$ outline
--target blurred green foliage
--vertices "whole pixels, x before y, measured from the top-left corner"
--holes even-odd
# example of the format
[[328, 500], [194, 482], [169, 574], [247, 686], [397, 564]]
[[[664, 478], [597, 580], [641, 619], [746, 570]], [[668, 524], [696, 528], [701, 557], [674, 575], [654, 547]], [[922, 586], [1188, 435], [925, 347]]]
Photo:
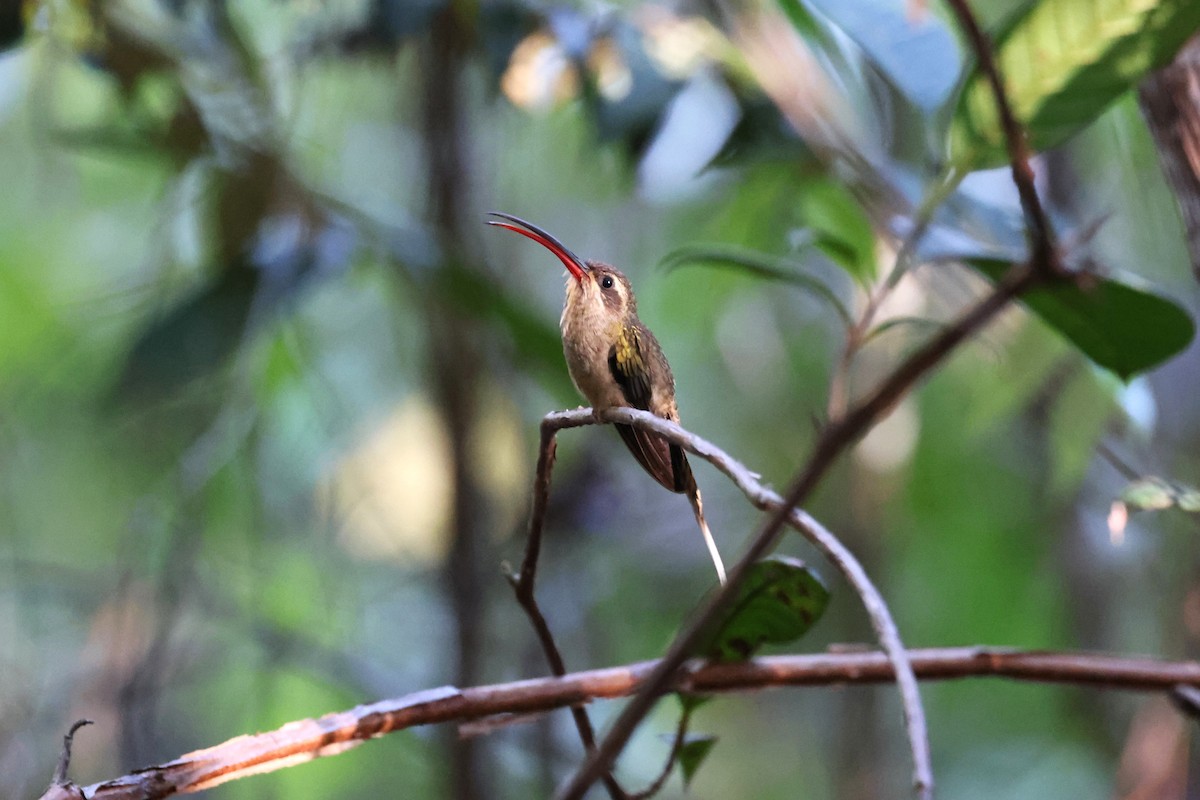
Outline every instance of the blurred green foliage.
[[[850, 316], [889, 272], [926, 196], [947, 194], [887, 301], [845, 378], [857, 398], [989, 284], [960, 260], [986, 260], [989, 275], [1023, 258], [1026, 238], [1006, 170], [946, 175], [945, 161], [970, 105], [973, 141], [995, 146], [996, 132], [941, 9], [895, 0], [732, 5], [714, 22], [702, 10], [631, 1], [610, 9], [508, 2], [44, 0], [0, 24], [0, 411], [0, 796], [36, 797], [53, 769], [60, 734], [79, 716], [98, 721], [78, 736], [71, 777], [87, 784], [235, 736], [385, 696], [451, 683], [467, 663], [482, 682], [545, 674], [532, 632], [505, 588], [499, 564], [520, 558], [540, 416], [578, 401], [561, 362], [556, 326], [563, 284], [553, 260], [483, 228], [484, 211], [498, 208], [538, 222], [583, 256], [611, 261], [631, 275], [642, 315], [672, 360], [683, 421], [780, 487], [801, 464], [824, 416]], [[1195, 657], [1200, 636], [1194, 514], [1133, 514], [1122, 547], [1112, 545], [1105, 517], [1134, 472], [1196, 486], [1200, 435], [1193, 322], [1200, 307], [1177, 214], [1129, 87], [1196, 29], [1191, 3], [1159, 4], [1177, 23], [1059, 53], [1054, 94], [1015, 89], [1037, 146], [1056, 144], [1038, 168], [1068, 262], [1097, 269], [1098, 290], [1030, 299], [969, 342], [842, 461], [810, 510], [857, 552], [882, 588], [909, 646], [1089, 647]], [[571, 669], [655, 657], [713, 578], [686, 504], [648, 481], [609, 430], [590, 428], [561, 434], [538, 593]], [[969, 682], [924, 687], [942, 798], [1131, 795], [1160, 776], [1191, 782], [1186, 727], [1154, 700], [1027, 685]], [[691, 797], [904, 796], [908, 770], [894, 689], [877, 687], [717, 698], [695, 714], [720, 745], [695, 745]], [[455, 764], [479, 767], [483, 797], [546, 796], [582, 752], [565, 713], [476, 738], [466, 757], [451, 731], [402, 732], [336, 757], [219, 787], [213, 796], [463, 796]], [[714, 469], [695, 466], [722, 551], [734, 555], [761, 518]], [[829, 608], [799, 646], [873, 641], [853, 591], [831, 578]], [[678, 709], [664, 702], [634, 739], [618, 772], [637, 786], [660, 770]], [[1007, 49], [1059, 2], [992, 3], [979, 11]], [[669, 253], [718, 256], [736, 269], [660, 269]], [[781, 550], [820, 566], [820, 557], [794, 537]], [[460, 633], [473, 625], [482, 635], [465, 654]], [[615, 704], [598, 704], [592, 715], [602, 729]]]

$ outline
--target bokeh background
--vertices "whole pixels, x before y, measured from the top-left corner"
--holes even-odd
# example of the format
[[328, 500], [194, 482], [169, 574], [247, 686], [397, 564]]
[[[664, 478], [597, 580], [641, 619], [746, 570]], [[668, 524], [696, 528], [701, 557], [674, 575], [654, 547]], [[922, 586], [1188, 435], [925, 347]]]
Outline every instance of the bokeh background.
[[[826, 414], [845, 335], [834, 307], [810, 286], [764, 278], [760, 270], [666, 256], [715, 251], [819, 281], [854, 314], [893, 262], [906, 220], [945, 165], [945, 124], [965, 58], [942, 8], [890, 0], [741, 4], [258, 0], [48, 0], [4, 5], [0, 87], [0, 797], [29, 798], [42, 792], [70, 721], [95, 719], [78, 737], [71, 777], [88, 784], [247, 732], [419, 689], [545, 675], [544, 659], [502, 576], [521, 556], [540, 416], [578, 403], [559, 350], [562, 267], [534, 244], [482, 225], [493, 208], [538, 222], [579, 253], [623, 267], [674, 369], [683, 422], [781, 487], [801, 463]], [[1195, 347], [1127, 383], [1095, 365], [1042, 321], [1017, 306], [959, 351], [840, 463], [809, 510], [848, 542], [880, 583], [909, 646], [981, 644], [1195, 656], [1200, 638], [1200, 572], [1194, 519], [1177, 512], [1134, 516], [1118, 547], [1104, 519], [1131, 473], [1198, 481], [1200, 355]], [[714, 579], [685, 499], [663, 491], [638, 468], [611, 430], [588, 428], [562, 434], [538, 594], [572, 669], [654, 658]], [[1192, 730], [1162, 699], [975, 680], [924, 687], [941, 798], [1184, 797], [1198, 792]], [[782, 690], [720, 699], [698, 711], [695, 728], [721, 737], [689, 793], [691, 797], [907, 797], [909, 765], [894, 688]], [[1073, 257], [1134, 276], [1195, 315], [1200, 306], [1179, 215], [1133, 92], [1126, 92], [1093, 123], [1038, 161], [1039, 184]], [[212, 798], [545, 797], [580, 758], [580, 745], [565, 712], [463, 739], [453, 728], [406, 731], [332, 758], [213, 789]], [[858, 397], [985, 285], [976, 273], [931, 257], [893, 292], [879, 319], [915, 318], [873, 338], [853, 360], [844, 389]], [[939, 241], [967, 238], [982, 252], [1021, 245], [1020, 212], [1002, 167], [969, 175], [955, 195]], [[794, 536], [780, 548], [813, 564], [834, 592], [830, 610], [799, 648], [874, 642], [857, 598], [831, 569]], [[710, 522], [731, 561], [761, 518], [717, 472], [696, 464]], [[634, 787], [654, 777], [666, 754], [677, 706], [664, 701], [627, 750], [618, 773]], [[993, 31], [1029, 2], [976, 4]], [[601, 729], [620, 705], [603, 702], [592, 713]]]

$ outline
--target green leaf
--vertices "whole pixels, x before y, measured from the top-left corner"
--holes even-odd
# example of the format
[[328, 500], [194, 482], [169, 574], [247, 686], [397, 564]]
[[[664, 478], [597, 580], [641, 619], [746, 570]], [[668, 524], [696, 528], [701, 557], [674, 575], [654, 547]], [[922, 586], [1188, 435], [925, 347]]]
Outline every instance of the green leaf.
[[815, 156], [812, 151], [782, 114], [776, 104], [760, 96], [740, 100], [741, 117], [718, 152], [702, 170], [725, 167], [740, 167], [763, 162], [770, 163], [774, 162], [815, 164]]
[[678, 761], [682, 776], [685, 789], [689, 786], [696, 772], [709, 754], [718, 740], [716, 736], [701, 734], [689, 734], [680, 748]]
[[790, 267], [795, 263], [790, 260], [731, 245], [698, 245], [679, 248], [662, 259], [660, 265], [669, 270], [690, 264], [703, 263], [719, 267], [739, 269], [761, 278], [793, 284], [830, 304], [847, 327], [853, 324], [849, 311], [832, 290], [820, 280], [795, 271]]
[[[1186, 40], [1200, 28], [1200, 2], [1193, 0], [1040, 0], [1010, 26], [996, 44], [996, 57], [1015, 115], [1025, 127], [1035, 152], [1056, 146], [1098, 117], [1114, 100], [1133, 87], [1144, 74], [1168, 63]], [[967, 77], [952, 120], [950, 135], [952, 161], [974, 168], [996, 167], [1008, 161], [1003, 136], [988, 81], [977, 67]]]
[[223, 273], [215, 282], [202, 288], [172, 308], [163, 316], [146, 324], [126, 356], [116, 388], [117, 397], [122, 399], [155, 400], [170, 396], [195, 380], [208, 375], [220, 368], [236, 350], [245, 337], [250, 320], [250, 313], [259, 284], [258, 272], [250, 265], [238, 264]]
[[876, 271], [874, 247], [875, 236], [870, 222], [857, 200], [840, 182], [826, 179], [809, 184], [800, 199], [800, 213], [804, 224], [815, 233], [815, 244], [837, 264], [842, 267], [860, 284], [867, 285], [874, 279]]
[[[1089, 290], [1068, 284], [1032, 290], [1021, 299], [1023, 303], [1076, 346], [1097, 365], [1111, 370], [1125, 380], [1162, 362], [1184, 349], [1195, 335], [1195, 326], [1189, 315], [1175, 303], [1160, 296], [1108, 278], [1102, 278]], [[967, 262], [992, 280], [998, 280], [1012, 265], [1000, 260], [971, 259]]]
[[745, 660], [764, 644], [790, 642], [805, 634], [824, 612], [829, 598], [828, 591], [813, 572], [800, 560], [775, 555], [752, 565], [733, 605], [712, 627], [697, 651], [717, 661]]

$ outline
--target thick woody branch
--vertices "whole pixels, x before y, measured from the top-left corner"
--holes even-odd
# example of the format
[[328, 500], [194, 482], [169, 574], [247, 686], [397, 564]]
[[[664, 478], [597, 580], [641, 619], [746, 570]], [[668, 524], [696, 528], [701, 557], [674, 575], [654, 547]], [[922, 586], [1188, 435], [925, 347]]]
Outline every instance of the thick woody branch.
[[[85, 800], [159, 800], [178, 793], [194, 792], [254, 774], [266, 773], [343, 751], [381, 735], [421, 725], [476, 720], [499, 716], [543, 712], [596, 700], [626, 697], [642, 687], [659, 662], [651, 661], [616, 667], [459, 690], [450, 687], [425, 691], [312, 719], [291, 722], [274, 731], [239, 737], [121, 777], [82, 788]], [[1170, 692], [1179, 687], [1200, 687], [1200, 663], [1122, 657], [1073, 652], [1036, 652], [972, 647], [909, 651], [908, 662], [923, 681], [993, 676], [1020, 681], [1092, 686], [1103, 689]], [[892, 662], [883, 652], [869, 652], [778, 656], [722, 665], [693, 661], [677, 673], [668, 690], [710, 693], [741, 692], [773, 687], [885, 683], [896, 680]]]

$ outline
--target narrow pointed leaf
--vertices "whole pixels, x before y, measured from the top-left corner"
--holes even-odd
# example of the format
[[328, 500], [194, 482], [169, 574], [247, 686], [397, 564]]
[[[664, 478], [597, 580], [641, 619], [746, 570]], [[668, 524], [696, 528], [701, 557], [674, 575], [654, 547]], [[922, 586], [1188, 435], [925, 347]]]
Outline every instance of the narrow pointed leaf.
[[669, 270], [690, 264], [706, 264], [728, 269], [736, 269], [758, 277], [792, 284], [828, 303], [847, 327], [853, 324], [850, 312], [833, 291], [822, 281], [795, 271], [790, 260], [734, 246], [720, 245], [706, 245], [679, 248], [664, 258], [660, 264]]
[[689, 786], [695, 774], [712, 750], [718, 740], [717, 736], [701, 734], [689, 734], [680, 749], [678, 761], [682, 776], [685, 789]]

